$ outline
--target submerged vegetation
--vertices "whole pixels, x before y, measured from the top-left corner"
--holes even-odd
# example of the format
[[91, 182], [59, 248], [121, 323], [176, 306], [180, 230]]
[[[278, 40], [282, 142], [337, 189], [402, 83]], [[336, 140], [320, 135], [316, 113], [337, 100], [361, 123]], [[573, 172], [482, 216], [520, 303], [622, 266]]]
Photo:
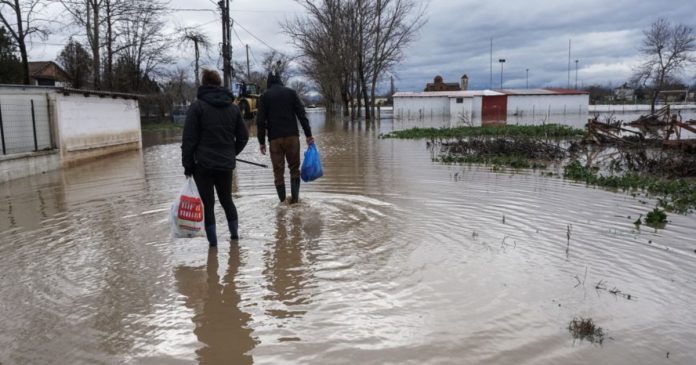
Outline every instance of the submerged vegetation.
[[[666, 179], [649, 176], [644, 176], [635, 172], [629, 172], [622, 175], [603, 175], [598, 173], [599, 167], [588, 167], [581, 164], [577, 159], [565, 165], [563, 176], [568, 179], [583, 182], [587, 184], [607, 188], [620, 189], [624, 191], [644, 190], [649, 194], [657, 198], [661, 206], [670, 210], [680, 213], [686, 213], [696, 209], [696, 183], [683, 179]], [[646, 224], [649, 224], [646, 218]]]
[[595, 343], [602, 344], [605, 336], [604, 331], [601, 327], [595, 325], [594, 321], [590, 318], [584, 318], [575, 318], [571, 320], [568, 326], [568, 330], [574, 339], [585, 340], [591, 343]]
[[[649, 138], [634, 142], [635, 136], [630, 136], [625, 143], [614, 143], [603, 145], [580, 139], [586, 131], [554, 124], [532, 126], [502, 126], [442, 128], [417, 128], [385, 134], [382, 138], [429, 139], [428, 146], [437, 152], [435, 161], [446, 163], [466, 163], [490, 165], [496, 171], [506, 168], [519, 169], [540, 169], [555, 168], [563, 178], [599, 187], [627, 191], [635, 196], [640, 192], [658, 199], [658, 205], [667, 210], [683, 214], [696, 210], [696, 153], [693, 149], [670, 150], [662, 148], [661, 144]], [[664, 227], [666, 220], [653, 211], [651, 215], [640, 222], [655, 227]], [[556, 175], [552, 172], [544, 172], [545, 175]]]
[[584, 130], [556, 124], [547, 124], [543, 125], [526, 125], [520, 126], [516, 125], [472, 127], [466, 126], [451, 128], [416, 128], [383, 134], [381, 138], [414, 139], [459, 139], [469, 137], [527, 137], [550, 138], [577, 138], [581, 137], [585, 134]]
[[666, 213], [658, 208], [655, 208], [655, 209], [647, 214], [645, 219], [645, 223], [650, 226], [658, 226], [663, 225], [667, 223], [667, 217]]

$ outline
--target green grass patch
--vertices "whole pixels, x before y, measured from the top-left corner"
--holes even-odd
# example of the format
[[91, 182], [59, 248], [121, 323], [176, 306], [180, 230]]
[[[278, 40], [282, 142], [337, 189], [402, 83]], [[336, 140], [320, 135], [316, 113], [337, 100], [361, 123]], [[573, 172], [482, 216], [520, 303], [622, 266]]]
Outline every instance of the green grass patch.
[[662, 210], [658, 208], [656, 208], [652, 211], [648, 212], [645, 219], [645, 223], [648, 225], [652, 226], [656, 226], [663, 225], [667, 223], [667, 214]]
[[608, 188], [619, 189], [626, 191], [635, 190], [643, 190], [653, 196], [657, 197], [662, 207], [680, 213], [686, 213], [690, 211], [696, 210], [696, 183], [688, 181], [684, 179], [675, 179], [667, 180], [649, 176], [645, 176], [635, 173], [628, 173], [622, 176], [610, 175], [600, 175], [597, 168], [590, 168], [583, 166], [579, 161], [575, 160], [564, 167], [564, 172], [563, 176], [568, 179], [585, 182], [585, 184]]
[[516, 137], [575, 138], [584, 136], [585, 130], [557, 124], [546, 124], [544, 125], [526, 125], [522, 126], [516, 125], [472, 127], [438, 128], [416, 128], [382, 134], [381, 138], [414, 139], [457, 139], [469, 137]]

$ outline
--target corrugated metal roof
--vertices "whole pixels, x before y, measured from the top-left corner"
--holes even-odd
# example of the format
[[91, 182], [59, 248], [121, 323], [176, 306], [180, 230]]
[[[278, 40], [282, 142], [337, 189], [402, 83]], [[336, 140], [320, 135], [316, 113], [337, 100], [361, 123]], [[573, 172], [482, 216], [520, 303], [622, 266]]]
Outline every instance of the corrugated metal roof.
[[568, 89], [550, 88], [541, 88], [539, 89], [496, 89], [496, 91], [501, 92], [507, 95], [579, 95], [588, 94], [588, 92], [581, 90]]
[[546, 89], [496, 89], [496, 91], [503, 93], [507, 95], [552, 95], [557, 93]]
[[453, 91], [431, 92], [399, 92], [395, 93], [393, 97], [441, 97], [458, 98], [462, 97], [465, 98], [469, 98], [479, 96], [500, 96], [505, 94], [496, 91], [490, 90], [468, 90], [464, 91]]

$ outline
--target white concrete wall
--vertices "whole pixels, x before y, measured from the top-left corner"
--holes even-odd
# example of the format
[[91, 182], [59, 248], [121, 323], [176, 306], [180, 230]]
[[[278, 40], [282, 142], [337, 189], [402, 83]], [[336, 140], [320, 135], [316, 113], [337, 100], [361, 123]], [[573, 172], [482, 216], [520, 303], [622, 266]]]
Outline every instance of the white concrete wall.
[[37, 174], [43, 173], [60, 168], [61, 164], [60, 156], [58, 152], [54, 150], [48, 151], [15, 154], [6, 156], [0, 156], [0, 184], [15, 179]]
[[478, 121], [478, 125], [480, 126], [481, 124], [482, 112], [482, 107], [483, 97], [481, 96], [477, 96], [473, 98], [472, 105], [472, 119]]
[[448, 96], [439, 96], [437, 97], [394, 97], [394, 113], [397, 118], [404, 119], [425, 118], [445, 116], [450, 116], [450, 102]]
[[472, 109], [473, 97], [467, 97], [461, 98], [462, 103], [457, 103], [457, 98], [455, 97], [449, 99], [450, 103], [449, 107], [450, 115], [453, 119], [453, 120], [471, 123], [472, 121]]
[[589, 95], [585, 94], [579, 95], [572, 95], [557, 94], [553, 95], [509, 95], [507, 112], [509, 116], [513, 116], [530, 117], [534, 119], [537, 117], [542, 118], [555, 115], [582, 115], [588, 113]]
[[[117, 148], [119, 150], [141, 148], [140, 114], [137, 100], [118, 98], [107, 96], [102, 97], [95, 95], [85, 96], [81, 94], [71, 94], [67, 95], [56, 93], [51, 96], [55, 99], [54, 110], [57, 128], [58, 144], [64, 161], [71, 162], [76, 156], [93, 157], [107, 153], [109, 149]], [[124, 149], [123, 146], [131, 146]], [[85, 153], [91, 150], [95, 152]]]
[[[615, 105], [589, 105], [589, 112], [649, 112], [651, 108], [651, 105], [639, 104], [620, 104]], [[670, 105], [671, 110], [696, 110], [696, 104], [685, 104], [681, 105]], [[663, 105], [656, 105], [656, 110], [665, 106]]]

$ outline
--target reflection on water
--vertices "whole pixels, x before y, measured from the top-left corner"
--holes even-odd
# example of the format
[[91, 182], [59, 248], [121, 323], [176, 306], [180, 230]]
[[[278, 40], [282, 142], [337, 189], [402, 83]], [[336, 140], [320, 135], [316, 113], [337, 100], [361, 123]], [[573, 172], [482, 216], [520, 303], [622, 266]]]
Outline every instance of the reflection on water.
[[196, 353], [201, 364], [252, 364], [252, 358], [248, 353], [256, 344], [252, 336], [252, 331], [248, 326], [250, 315], [241, 311], [239, 307], [241, 299], [236, 286], [235, 279], [241, 263], [240, 252], [238, 246], [232, 246], [229, 253], [229, 259], [221, 281], [218, 273], [219, 269], [218, 258], [219, 254], [217, 248], [209, 249], [206, 267], [198, 268], [182, 266], [176, 268], [174, 273], [177, 283], [177, 289], [185, 298], [185, 305], [193, 310], [195, 327], [194, 333], [203, 345]]
[[[653, 364], [665, 361], [688, 365], [696, 356], [692, 343], [696, 321], [691, 304], [696, 301], [694, 217], [670, 214], [666, 230], [636, 229], [633, 222], [657, 203], [525, 171], [491, 172], [487, 167], [434, 164], [424, 142], [380, 139], [379, 134], [404, 127], [404, 121], [392, 121], [385, 112], [377, 123], [349, 122], [312, 112], [310, 116], [326, 176], [302, 186], [301, 203], [295, 206], [277, 203], [271, 170], [240, 164], [235, 171], [233, 192], [240, 216], [240, 242], [209, 251], [205, 238], [174, 240], [168, 235], [167, 212], [183, 183], [179, 144], [163, 140], [149, 145], [141, 152], [123, 154], [77, 167], [0, 184], [0, 363], [5, 364], [422, 364], [585, 364], [590, 363]], [[602, 347], [573, 342], [567, 323], [579, 317], [594, 319], [608, 334]], [[241, 158], [268, 163], [268, 157], [258, 155], [258, 144], [253, 137]], [[630, 300], [594, 287], [598, 282], [632, 296]], [[227, 235], [223, 211], [217, 210], [220, 237]]]
[[266, 269], [264, 273], [269, 284], [269, 293], [264, 299], [271, 301], [277, 301], [277, 305], [281, 305], [287, 309], [277, 309], [269, 308], [268, 313], [280, 319], [303, 315], [305, 311], [291, 309], [296, 306], [300, 306], [309, 303], [309, 298], [302, 292], [308, 280], [307, 275], [308, 265], [303, 263], [305, 250], [302, 246], [305, 241], [302, 238], [302, 216], [303, 212], [297, 209], [278, 209], [276, 213], [276, 223], [275, 242], [265, 256]]

